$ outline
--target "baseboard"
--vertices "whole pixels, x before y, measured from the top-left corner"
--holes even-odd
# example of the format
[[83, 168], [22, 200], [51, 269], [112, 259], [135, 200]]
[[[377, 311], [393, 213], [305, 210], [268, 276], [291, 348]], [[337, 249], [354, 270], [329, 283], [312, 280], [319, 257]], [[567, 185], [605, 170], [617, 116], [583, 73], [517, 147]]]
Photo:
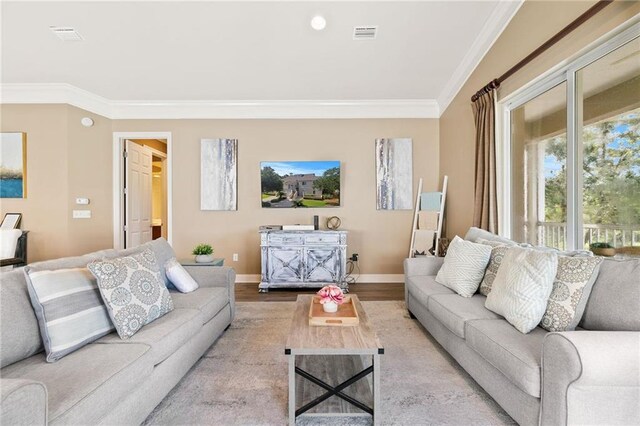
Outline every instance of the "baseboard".
[[[357, 283], [400, 283], [404, 282], [404, 274], [361, 274], [359, 275], [353, 275]], [[236, 274], [236, 283], [259, 283], [261, 276], [258, 274]]]

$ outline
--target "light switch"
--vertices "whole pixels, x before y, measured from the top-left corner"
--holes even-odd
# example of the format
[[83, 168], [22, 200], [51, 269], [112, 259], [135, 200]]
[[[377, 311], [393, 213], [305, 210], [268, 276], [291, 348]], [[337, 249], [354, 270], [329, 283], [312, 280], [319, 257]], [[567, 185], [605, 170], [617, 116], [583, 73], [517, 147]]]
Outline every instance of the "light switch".
[[76, 219], [86, 219], [91, 218], [91, 210], [73, 210], [73, 218]]
[[76, 204], [81, 205], [88, 205], [90, 201], [89, 200], [88, 198], [76, 198]]

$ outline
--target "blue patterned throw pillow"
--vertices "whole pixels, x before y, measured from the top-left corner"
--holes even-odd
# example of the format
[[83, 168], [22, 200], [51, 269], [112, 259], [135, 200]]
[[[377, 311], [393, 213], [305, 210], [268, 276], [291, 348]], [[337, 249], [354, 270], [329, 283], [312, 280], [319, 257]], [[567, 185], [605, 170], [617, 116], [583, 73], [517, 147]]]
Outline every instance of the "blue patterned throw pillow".
[[117, 332], [122, 339], [128, 339], [144, 326], [173, 310], [173, 304], [170, 294], [162, 281], [155, 255], [151, 249], [146, 249], [140, 253], [125, 257], [91, 262], [87, 267], [97, 279], [100, 292]]

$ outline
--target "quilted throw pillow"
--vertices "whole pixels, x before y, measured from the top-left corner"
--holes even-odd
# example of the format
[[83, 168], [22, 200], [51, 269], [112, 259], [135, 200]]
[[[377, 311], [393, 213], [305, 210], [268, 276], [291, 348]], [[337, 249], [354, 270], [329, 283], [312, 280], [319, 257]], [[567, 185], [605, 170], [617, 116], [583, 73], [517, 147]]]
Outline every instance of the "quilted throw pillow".
[[503, 259], [485, 303], [486, 308], [502, 316], [518, 330], [523, 333], [528, 333], [536, 327], [542, 319], [553, 287], [554, 278], [556, 275], [558, 262], [556, 253], [517, 247], [509, 247]]
[[602, 261], [602, 257], [571, 257], [559, 256], [557, 272], [552, 291], [540, 326], [549, 331], [570, 331], [575, 329], [582, 317], [585, 307], [598, 273]]
[[97, 279], [101, 295], [107, 307], [110, 316], [120, 337], [126, 339], [132, 336], [143, 326], [173, 310], [173, 303], [169, 293], [162, 280], [154, 253], [150, 248], [139, 253], [124, 257], [91, 262], [87, 267]]
[[94, 276], [85, 268], [33, 271], [30, 266], [25, 266], [24, 272], [32, 305], [37, 318], [46, 354], [46, 362], [53, 362], [96, 340], [101, 337], [112, 332], [114, 328], [102, 299]]
[[475, 294], [482, 279], [491, 254], [491, 247], [487, 245], [479, 244], [464, 240], [456, 236], [450, 244], [442, 266], [438, 272], [436, 279], [437, 282], [453, 290], [460, 295], [464, 297], [471, 297]]

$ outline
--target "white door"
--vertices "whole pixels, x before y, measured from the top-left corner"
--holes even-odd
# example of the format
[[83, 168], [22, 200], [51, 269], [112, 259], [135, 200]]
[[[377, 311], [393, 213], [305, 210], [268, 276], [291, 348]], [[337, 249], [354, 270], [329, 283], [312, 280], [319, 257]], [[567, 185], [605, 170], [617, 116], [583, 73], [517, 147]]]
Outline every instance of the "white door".
[[127, 139], [125, 153], [125, 234], [126, 248], [135, 247], [152, 240], [151, 216], [152, 194], [152, 152], [148, 147], [139, 145]]

